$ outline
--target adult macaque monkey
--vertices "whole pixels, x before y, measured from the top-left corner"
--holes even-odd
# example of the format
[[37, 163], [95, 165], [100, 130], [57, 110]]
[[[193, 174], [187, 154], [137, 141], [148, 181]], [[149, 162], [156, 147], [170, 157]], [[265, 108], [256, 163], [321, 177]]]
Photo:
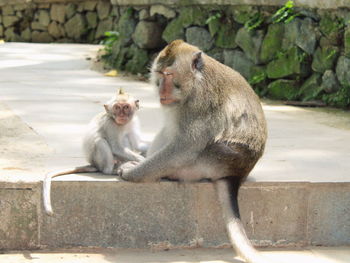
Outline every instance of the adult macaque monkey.
[[150, 182], [166, 178], [184, 181], [198, 181], [202, 179], [208, 179], [214, 182], [231, 242], [234, 248], [247, 262], [254, 263], [268, 262], [254, 249], [246, 235], [240, 219], [237, 197], [239, 185], [247, 176], [263, 153], [267, 136], [266, 124], [262, 108], [258, 98], [244, 78], [237, 72], [206, 55], [196, 47], [179, 40], [175, 40], [163, 49], [154, 61], [151, 72], [153, 81], [158, 88], [161, 105], [165, 112], [165, 123], [163, 128], [156, 137], [147, 154], [147, 159], [133, 167], [127, 164], [120, 166], [120, 174], [124, 180], [138, 182]]
[[117, 95], [104, 105], [105, 111], [95, 116], [89, 124], [86, 135], [83, 140], [83, 148], [86, 159], [90, 165], [83, 166], [65, 170], [48, 173], [45, 178], [43, 185], [43, 191], [44, 207], [47, 214], [53, 214], [50, 197], [51, 185], [51, 178], [68, 174], [78, 173], [101, 172], [105, 174], [117, 174], [117, 169], [123, 162], [133, 161], [133, 163], [142, 161], [145, 158], [137, 152], [146, 152], [146, 145], [141, 143], [140, 138], [139, 123], [137, 118], [134, 114], [139, 109], [139, 101], [125, 93], [120, 89]]

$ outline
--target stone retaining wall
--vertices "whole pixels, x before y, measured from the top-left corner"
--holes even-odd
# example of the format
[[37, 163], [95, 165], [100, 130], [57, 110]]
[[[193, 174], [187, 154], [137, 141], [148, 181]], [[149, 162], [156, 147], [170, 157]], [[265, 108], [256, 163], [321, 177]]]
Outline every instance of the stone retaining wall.
[[[284, 100], [322, 101], [328, 104], [348, 108], [350, 101], [350, 6], [331, 10], [295, 7], [290, 15], [291, 21], [276, 22], [272, 19], [280, 7], [269, 5], [280, 1], [266, 0], [266, 6], [236, 5], [246, 1], [215, 1], [216, 5], [206, 5], [209, 1], [164, 1], [165, 5], [161, 5], [155, 0], [141, 0], [125, 1], [121, 0], [101, 1], [56, 0], [0, 1], [0, 37], [8, 41], [100, 43], [105, 31], [117, 31], [120, 35], [118, 40], [104, 59], [113, 67], [135, 73], [146, 73], [150, 62], [156, 53], [170, 41], [180, 38], [198, 46], [210, 55], [227, 65], [234, 68], [247, 78], [259, 95]], [[319, 1], [295, 1], [301, 5], [313, 6]], [[346, 6], [345, 1], [332, 1], [333, 7]], [[195, 6], [190, 3], [202, 3]], [[127, 2], [135, 5], [126, 5]], [[331, 7], [323, 5], [319, 7]]]

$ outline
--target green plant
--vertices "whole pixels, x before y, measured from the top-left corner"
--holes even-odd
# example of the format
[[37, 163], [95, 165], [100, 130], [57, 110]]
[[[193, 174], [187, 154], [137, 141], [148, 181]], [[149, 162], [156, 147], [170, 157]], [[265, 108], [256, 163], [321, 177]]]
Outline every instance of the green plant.
[[331, 59], [335, 54], [336, 56], [337, 51], [334, 49], [330, 51], [326, 58], [326, 60], [327, 60]]
[[104, 38], [101, 42], [104, 46], [103, 51], [104, 49], [104, 53], [101, 57], [107, 65], [108, 65], [112, 66], [113, 64], [114, 57], [113, 52], [113, 45], [118, 41], [119, 37], [119, 33], [115, 31], [108, 31], [104, 33]]
[[346, 108], [350, 107], [350, 83], [349, 85], [341, 87], [337, 92], [331, 94], [327, 94], [323, 95], [322, 100], [328, 104], [332, 106], [340, 107], [342, 108]]
[[290, 0], [289, 0], [278, 10], [276, 12], [272, 17], [272, 22], [274, 23], [278, 23], [282, 22], [286, 24], [290, 22], [296, 17], [300, 14], [294, 12], [294, 1]]
[[105, 47], [105, 49], [111, 49], [113, 45], [119, 38], [119, 33], [115, 31], [108, 31], [104, 33], [104, 38], [101, 42]]
[[257, 13], [255, 13], [246, 23], [245, 21], [244, 27], [249, 31], [253, 30], [257, 28], [263, 23], [264, 19], [261, 13], [259, 12]]
[[249, 82], [250, 85], [253, 85], [258, 84], [264, 81], [265, 79], [266, 81], [267, 75], [265, 72], [261, 72], [257, 74], [250, 78], [248, 82]]
[[217, 20], [219, 20], [222, 16], [222, 14], [218, 12], [215, 13], [208, 17], [208, 18], [205, 23], [205, 24], [209, 24], [214, 21]]

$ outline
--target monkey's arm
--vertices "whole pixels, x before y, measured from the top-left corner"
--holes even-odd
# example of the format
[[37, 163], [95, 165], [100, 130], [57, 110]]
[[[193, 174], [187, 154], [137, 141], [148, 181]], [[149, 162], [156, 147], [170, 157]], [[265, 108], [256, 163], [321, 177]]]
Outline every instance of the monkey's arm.
[[178, 135], [172, 138], [171, 142], [165, 143], [163, 147], [158, 151], [154, 153], [144, 161], [135, 167], [130, 169], [127, 168], [123, 170], [123, 166], [121, 166], [121, 172], [122, 178], [128, 181], [133, 181], [137, 182], [144, 181], [156, 181], [175, 172], [179, 168], [193, 163], [197, 158], [199, 153], [206, 147], [208, 139], [207, 139], [205, 134], [197, 135], [187, 135], [182, 136]]
[[115, 156], [121, 160], [126, 161], [137, 161], [139, 162], [144, 160], [144, 157], [137, 153], [133, 151], [126, 147], [124, 147], [121, 145], [117, 143], [113, 143], [112, 148], [112, 152]]

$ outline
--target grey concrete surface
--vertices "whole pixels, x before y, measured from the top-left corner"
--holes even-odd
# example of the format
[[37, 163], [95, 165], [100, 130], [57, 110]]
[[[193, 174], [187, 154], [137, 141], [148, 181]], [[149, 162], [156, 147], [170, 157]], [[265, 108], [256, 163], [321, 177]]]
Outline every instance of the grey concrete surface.
[[[66, 263], [70, 262], [89, 263], [107, 263], [111, 262], [118, 263], [244, 263], [241, 259], [233, 254], [232, 249], [180, 249], [165, 251], [158, 250], [158, 251], [124, 249], [84, 249], [80, 250], [74, 249], [64, 249], [66, 250], [44, 251], [35, 251], [11, 252], [4, 254], [0, 254], [0, 262], [13, 263], [27, 263], [31, 262], [40, 263]], [[287, 263], [348, 263], [350, 260], [350, 247], [325, 248], [311, 247], [311, 248], [299, 250], [284, 250], [280, 249], [272, 250], [262, 250], [263, 255], [272, 262]]]
[[[18, 117], [28, 126], [24, 150], [25, 154], [20, 151], [14, 152], [9, 149], [4, 149], [0, 161], [1, 180], [28, 180], [36, 181], [41, 178], [45, 171], [84, 163], [80, 144], [82, 135], [89, 120], [97, 113], [103, 110], [102, 104], [110, 98], [117, 88], [122, 87], [139, 98], [141, 102], [140, 118], [145, 139], [150, 140], [161, 127], [162, 118], [153, 88], [148, 83], [120, 77], [115, 78], [105, 77], [100, 73], [90, 70], [91, 61], [85, 59], [93, 57], [99, 46], [66, 44], [37, 44], [8, 43], [0, 45], [0, 102], [4, 103], [7, 111], [2, 118], [8, 120], [11, 116], [18, 121]], [[321, 182], [350, 182], [350, 113], [336, 114], [265, 103], [264, 108], [268, 120], [269, 136], [265, 154], [250, 176], [250, 181], [298, 181]], [[23, 160], [33, 159], [38, 160], [30, 167], [23, 168]], [[20, 141], [18, 136], [13, 136], [11, 143]], [[7, 135], [7, 138], [11, 138], [11, 133]]]

